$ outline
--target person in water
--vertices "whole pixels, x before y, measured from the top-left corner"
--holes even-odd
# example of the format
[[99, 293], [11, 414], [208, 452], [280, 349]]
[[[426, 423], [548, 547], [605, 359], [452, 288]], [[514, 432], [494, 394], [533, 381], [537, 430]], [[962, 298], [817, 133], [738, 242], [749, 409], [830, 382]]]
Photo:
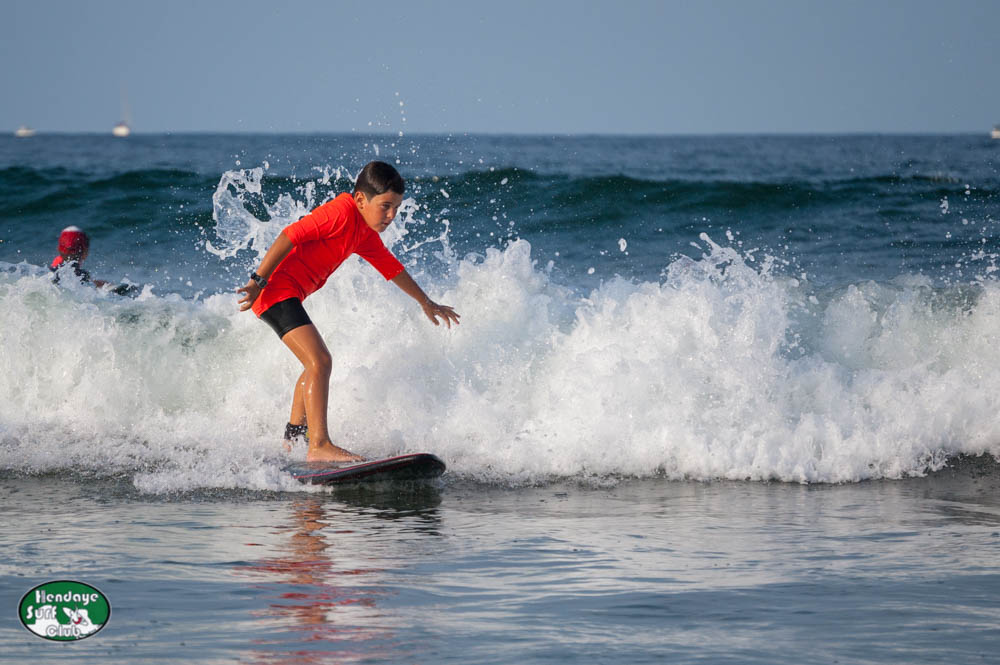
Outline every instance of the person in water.
[[88, 235], [81, 229], [75, 226], [69, 226], [61, 231], [58, 241], [58, 255], [53, 260], [49, 268], [54, 274], [54, 281], [58, 283], [61, 277], [70, 272], [78, 279], [85, 283], [92, 283], [98, 287], [105, 286], [105, 282], [98, 280], [92, 280], [89, 272], [82, 268], [82, 264], [89, 254], [90, 240]]
[[[89, 236], [81, 229], [75, 226], [69, 226], [61, 231], [58, 241], [58, 254], [50, 265], [50, 270], [54, 273], [53, 280], [57, 285], [63, 276], [71, 274], [81, 282], [91, 284], [98, 288], [102, 288], [109, 285], [106, 281], [93, 279], [88, 271], [82, 268], [82, 264], [89, 254], [90, 242]], [[135, 297], [140, 292], [137, 287], [127, 284], [122, 284], [110, 289], [113, 294]]]
[[268, 250], [247, 284], [236, 291], [245, 295], [239, 300], [240, 311], [251, 309], [262, 320], [269, 324], [304, 367], [294, 389], [291, 412], [285, 435], [286, 441], [303, 434], [308, 423], [308, 461], [362, 461], [362, 457], [336, 445], [330, 440], [327, 417], [332, 358], [320, 334], [303, 308], [302, 301], [324, 285], [329, 276], [353, 253], [361, 256], [385, 277], [418, 302], [429, 319], [436, 325], [442, 320], [448, 328], [460, 318], [453, 308], [433, 302], [383, 244], [379, 236], [393, 221], [402, 202], [406, 184], [394, 166], [373, 160], [359, 173], [352, 195], [345, 192], [285, 228]]

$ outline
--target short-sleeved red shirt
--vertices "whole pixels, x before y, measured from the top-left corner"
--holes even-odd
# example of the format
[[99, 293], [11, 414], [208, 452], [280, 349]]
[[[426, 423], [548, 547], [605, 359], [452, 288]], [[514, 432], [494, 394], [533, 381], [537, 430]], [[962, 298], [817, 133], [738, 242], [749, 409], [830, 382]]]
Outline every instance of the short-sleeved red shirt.
[[359, 254], [389, 280], [400, 274], [405, 268], [385, 247], [378, 234], [365, 223], [351, 194], [344, 192], [334, 199], [320, 206], [282, 231], [294, 246], [269, 277], [267, 284], [251, 308], [258, 316], [275, 304], [289, 298], [303, 299], [323, 286], [330, 275], [352, 254]]

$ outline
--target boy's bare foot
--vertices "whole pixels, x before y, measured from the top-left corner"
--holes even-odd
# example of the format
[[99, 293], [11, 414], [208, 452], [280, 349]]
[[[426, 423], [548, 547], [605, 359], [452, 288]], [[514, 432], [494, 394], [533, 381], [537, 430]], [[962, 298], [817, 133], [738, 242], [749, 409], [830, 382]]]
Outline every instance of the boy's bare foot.
[[364, 458], [347, 450], [334, 445], [328, 441], [326, 442], [310, 442], [309, 448], [307, 452], [306, 460], [310, 462], [314, 461], [337, 462], [357, 462], [364, 461]]

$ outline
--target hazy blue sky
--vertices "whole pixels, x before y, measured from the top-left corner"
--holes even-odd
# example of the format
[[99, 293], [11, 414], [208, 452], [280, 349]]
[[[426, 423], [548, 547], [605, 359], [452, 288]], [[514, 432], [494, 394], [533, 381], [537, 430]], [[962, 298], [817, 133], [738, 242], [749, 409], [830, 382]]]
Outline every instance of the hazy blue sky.
[[0, 32], [0, 131], [27, 124], [41, 131], [108, 131], [120, 118], [124, 88], [134, 131], [315, 131], [621, 133], [842, 132], [857, 131], [920, 132], [986, 131], [1000, 119], [1000, 0], [590, 1], [421, 2], [416, 0], [340, 1], [324, 0], [214, 1], [4, 0]]

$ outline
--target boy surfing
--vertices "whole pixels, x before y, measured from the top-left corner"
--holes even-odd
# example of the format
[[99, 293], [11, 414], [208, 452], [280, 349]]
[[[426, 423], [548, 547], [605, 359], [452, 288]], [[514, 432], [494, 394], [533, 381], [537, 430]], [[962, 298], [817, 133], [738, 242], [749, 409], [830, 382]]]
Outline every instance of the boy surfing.
[[284, 229], [269, 249], [246, 285], [236, 290], [244, 295], [239, 301], [241, 312], [250, 309], [262, 320], [269, 324], [304, 367], [294, 389], [290, 416], [285, 435], [286, 440], [304, 434], [308, 423], [308, 442], [307, 461], [363, 461], [362, 457], [332, 443], [328, 432], [327, 415], [332, 357], [317, 329], [303, 308], [302, 301], [324, 285], [329, 276], [353, 253], [361, 256], [385, 277], [418, 302], [426, 315], [436, 326], [441, 318], [448, 328], [461, 317], [450, 307], [434, 303], [411, 277], [402, 265], [385, 247], [378, 235], [392, 223], [403, 200], [406, 184], [395, 168], [386, 162], [372, 161], [359, 173], [352, 195], [344, 192]]

